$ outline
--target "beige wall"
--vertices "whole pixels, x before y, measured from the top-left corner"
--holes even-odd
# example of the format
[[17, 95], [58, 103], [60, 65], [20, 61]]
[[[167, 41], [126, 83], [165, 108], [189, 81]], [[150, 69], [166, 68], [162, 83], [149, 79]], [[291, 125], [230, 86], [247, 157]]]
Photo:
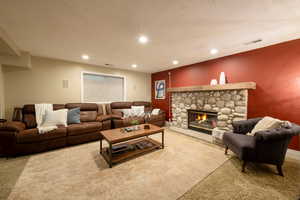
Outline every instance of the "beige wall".
[[[23, 104], [36, 103], [41, 103], [45, 102], [50, 103], [56, 103], [81, 102], [81, 72], [84, 71], [126, 76], [126, 95], [128, 101], [137, 100], [151, 101], [151, 74], [124, 70], [110, 68], [77, 63], [52, 59], [37, 57], [32, 57], [32, 69], [25, 70], [20, 68], [5, 67], [4, 73], [5, 79], [5, 90], [6, 114], [10, 117], [14, 106], [22, 106]], [[69, 88], [63, 88], [63, 80], [69, 80]]]
[[4, 78], [2, 70], [2, 66], [0, 64], [0, 118], [4, 118], [5, 117], [4, 113], [5, 114], [4, 110], [5, 106], [4, 101], [5, 97], [4, 99]]

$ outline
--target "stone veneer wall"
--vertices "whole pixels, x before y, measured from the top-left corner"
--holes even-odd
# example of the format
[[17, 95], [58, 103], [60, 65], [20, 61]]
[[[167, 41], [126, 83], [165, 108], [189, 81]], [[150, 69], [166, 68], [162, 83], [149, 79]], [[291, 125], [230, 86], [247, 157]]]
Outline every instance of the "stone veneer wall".
[[222, 133], [225, 131], [232, 130], [232, 121], [247, 119], [248, 90], [244, 89], [241, 90], [233, 90], [211, 91], [187, 92], [172, 92], [172, 126], [187, 129], [187, 109], [196, 109], [208, 111], [213, 111], [218, 112], [218, 119], [217, 126], [213, 131]]

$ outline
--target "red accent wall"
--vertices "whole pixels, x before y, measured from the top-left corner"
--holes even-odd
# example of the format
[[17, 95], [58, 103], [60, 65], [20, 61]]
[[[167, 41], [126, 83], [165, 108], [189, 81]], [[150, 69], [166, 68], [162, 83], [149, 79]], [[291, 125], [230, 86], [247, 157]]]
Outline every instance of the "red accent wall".
[[[300, 39], [249, 51], [216, 59], [194, 64], [152, 74], [152, 102], [154, 106], [166, 110], [169, 117], [169, 94], [165, 100], [156, 100], [154, 97], [154, 84], [155, 80], [160, 80], [164, 79], [167, 83], [167, 87], [174, 87], [200, 85], [208, 85], [211, 79], [218, 79], [220, 72], [224, 71], [227, 77], [228, 83], [254, 81], [257, 85], [257, 90], [249, 90], [248, 114], [248, 118], [250, 118], [269, 115], [273, 117], [294, 122], [300, 124]], [[289, 147], [300, 151], [300, 142], [298, 137], [294, 137]], [[171, 82], [168, 81], [168, 72], [171, 72]]]

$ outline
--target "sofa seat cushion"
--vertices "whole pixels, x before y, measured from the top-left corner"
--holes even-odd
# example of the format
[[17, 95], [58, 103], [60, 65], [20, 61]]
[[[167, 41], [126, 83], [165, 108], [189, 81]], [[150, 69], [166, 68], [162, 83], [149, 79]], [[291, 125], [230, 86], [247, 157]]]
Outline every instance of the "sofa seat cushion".
[[250, 160], [255, 160], [255, 138], [252, 136], [244, 135], [240, 134], [230, 133], [226, 132], [228, 133], [224, 133], [223, 137], [223, 141], [224, 145], [228, 146], [240, 159], [245, 160], [252, 161]]
[[68, 135], [79, 135], [94, 132], [100, 131], [102, 128], [102, 124], [99, 122], [83, 122], [79, 124], [72, 124], [67, 127]]
[[163, 120], [164, 121], [165, 120], [165, 116], [161, 114], [157, 114], [159, 115], [151, 115], [150, 118], [146, 117], [146, 121], [149, 122], [147, 121], [151, 122], [150, 121], [156, 122], [154, 121], [162, 121]]
[[63, 127], [64, 126], [59, 126], [59, 128], [43, 134], [39, 134], [37, 128], [29, 129], [24, 130], [17, 134], [16, 133], [16, 137], [17, 143], [30, 143], [39, 142], [47, 140], [55, 139], [68, 136], [67, 135], [67, 128]]
[[129, 118], [117, 119], [113, 119], [113, 121], [115, 128], [125, 127], [130, 126], [132, 126], [132, 122], [133, 120], [137, 120], [139, 124], [141, 124], [145, 123], [144, 117], [127, 117]]

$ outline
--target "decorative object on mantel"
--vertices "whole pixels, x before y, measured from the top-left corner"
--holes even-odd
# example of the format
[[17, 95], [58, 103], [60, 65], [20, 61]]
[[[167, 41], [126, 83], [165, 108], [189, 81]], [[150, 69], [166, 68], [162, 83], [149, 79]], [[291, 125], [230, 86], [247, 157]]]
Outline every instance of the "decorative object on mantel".
[[184, 87], [168, 88], [167, 91], [170, 92], [185, 92], [204, 91], [211, 91], [220, 90], [231, 90], [250, 89], [256, 89], [256, 83], [254, 82], [240, 82], [238, 83], [230, 83], [223, 85], [213, 85], [215, 86], [208, 85], [204, 85], [192, 86]]
[[226, 77], [225, 72], [221, 72], [220, 75], [220, 77], [219, 84], [223, 85], [226, 84]]
[[215, 79], [212, 79], [210, 83], [210, 85], [217, 85], [218, 83], [219, 82]]

